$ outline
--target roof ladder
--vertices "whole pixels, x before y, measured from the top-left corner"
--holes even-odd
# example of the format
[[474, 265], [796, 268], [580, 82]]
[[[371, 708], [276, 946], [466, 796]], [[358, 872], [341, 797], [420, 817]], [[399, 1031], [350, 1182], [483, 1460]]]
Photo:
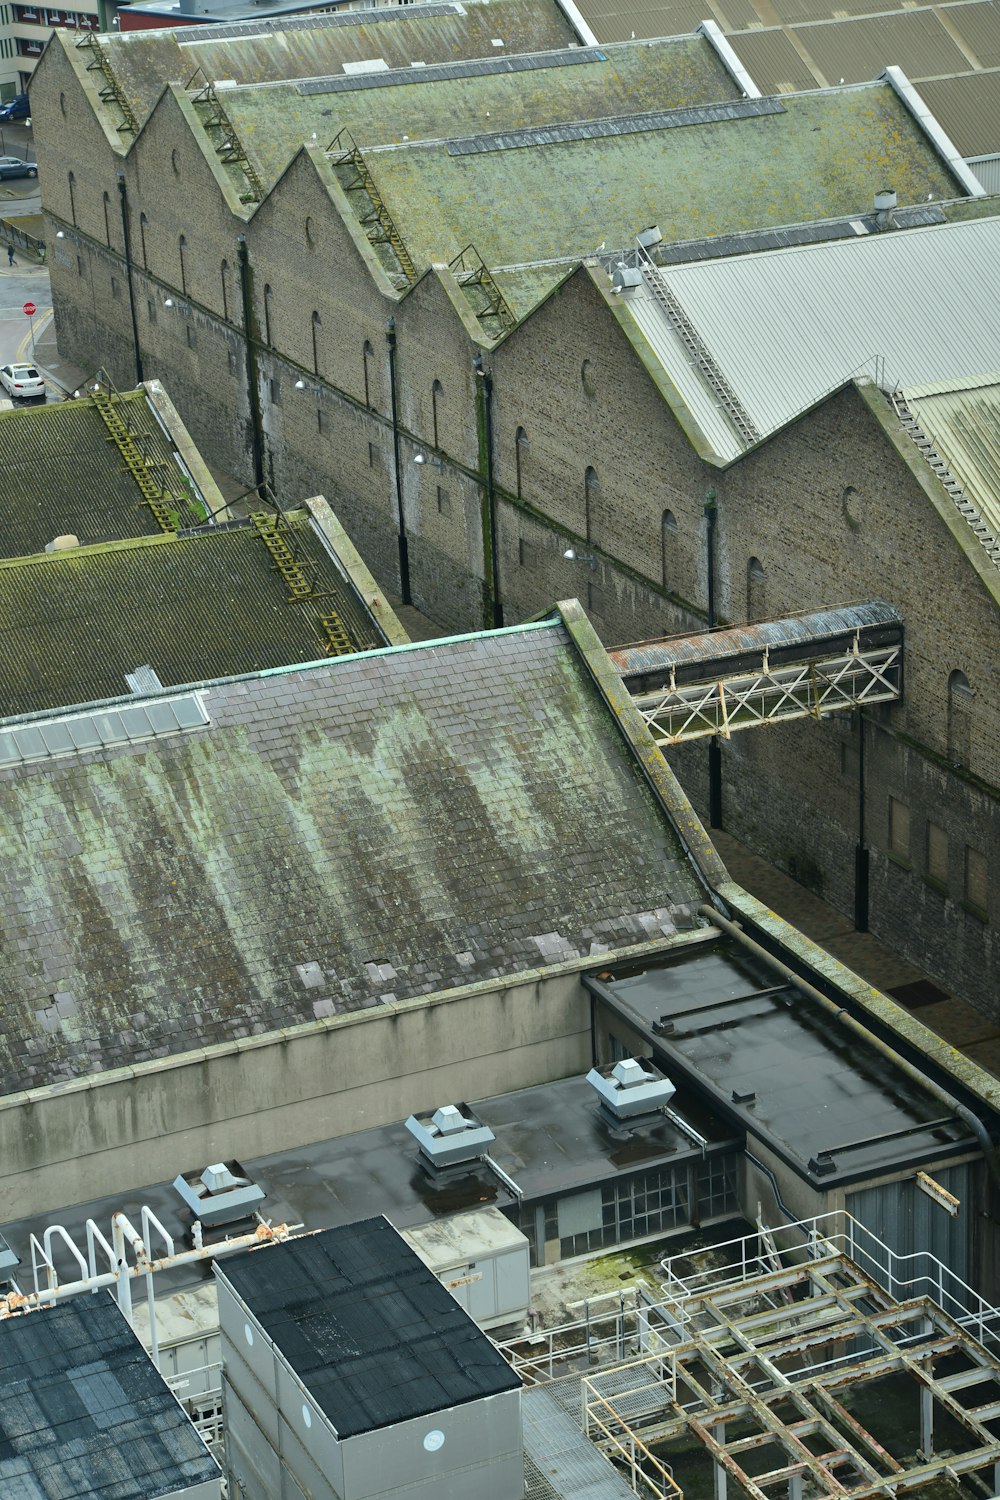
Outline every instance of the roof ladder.
[[238, 167], [246, 181], [247, 189], [239, 194], [241, 203], [262, 202], [266, 195], [263, 183], [252, 163], [230, 119], [219, 100], [214, 82], [209, 82], [193, 96], [193, 103], [205, 105], [209, 111], [203, 122], [206, 131], [218, 131], [222, 142], [215, 147], [216, 152], [224, 164]]
[[380, 194], [365, 160], [349, 131], [345, 128], [338, 133], [326, 151], [333, 167], [349, 168], [348, 180], [342, 184], [347, 192], [364, 192], [370, 204], [369, 213], [358, 216], [371, 244], [385, 244], [391, 249], [408, 284], [412, 285], [417, 279], [416, 269], [408, 250]]
[[271, 555], [277, 570], [289, 589], [289, 603], [313, 596], [315, 592], [314, 580], [309, 577], [282, 534], [283, 523], [280, 516], [262, 511], [257, 511], [250, 514], [251, 523]]
[[105, 391], [95, 391], [91, 398], [108, 432], [109, 439], [117, 447], [143, 496], [143, 503], [147, 504], [163, 533], [174, 534], [180, 529], [176, 510], [168, 503], [173, 497], [154, 481], [149, 471], [150, 462], [139, 449], [110, 396]]
[[111, 64], [109, 57], [95, 34], [89, 33], [76, 42], [76, 47], [90, 51], [91, 58], [87, 65], [87, 71], [100, 71], [104, 79], [104, 86], [99, 88], [99, 96], [103, 102], [116, 105], [122, 114], [125, 122], [117, 127], [119, 133], [138, 134], [139, 124], [129, 99]]
[[462, 288], [473, 286], [479, 288], [485, 303], [478, 309], [476, 315], [480, 322], [492, 320], [499, 324], [500, 336], [514, 328], [517, 322], [516, 316], [504, 297], [492, 273], [473, 244], [469, 243], [448, 265], [454, 273], [459, 284]]
[[744, 440], [749, 447], [760, 441], [763, 436], [684, 311], [680, 303], [662, 279], [657, 268], [646, 250], [640, 246], [638, 260], [644, 283], [656, 299], [685, 346], [691, 361], [708, 382]]
[[923, 455], [926, 461], [952, 499], [956, 507], [982, 546], [994, 567], [1000, 570], [1000, 540], [985, 520], [980, 510], [970, 499], [932, 443], [909, 406], [901, 390], [897, 388], [888, 393], [901, 424]]

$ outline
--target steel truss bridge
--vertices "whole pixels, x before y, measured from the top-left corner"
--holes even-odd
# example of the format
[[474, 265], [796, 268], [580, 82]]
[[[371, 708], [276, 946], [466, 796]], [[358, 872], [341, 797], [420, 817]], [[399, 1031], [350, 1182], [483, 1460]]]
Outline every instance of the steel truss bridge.
[[709, 736], [731, 737], [733, 732], [796, 719], [820, 718], [874, 704], [900, 700], [903, 688], [903, 623], [896, 611], [882, 602], [872, 602], [626, 646], [609, 653], [656, 743], [662, 747]]

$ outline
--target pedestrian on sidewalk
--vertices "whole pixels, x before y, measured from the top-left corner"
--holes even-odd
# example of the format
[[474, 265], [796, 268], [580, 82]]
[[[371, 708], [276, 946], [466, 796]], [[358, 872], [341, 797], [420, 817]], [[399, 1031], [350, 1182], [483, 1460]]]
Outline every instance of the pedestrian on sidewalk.
[[14, 249], [13, 245], [9, 244], [7, 248], [8, 265], [12, 267], [16, 265]]

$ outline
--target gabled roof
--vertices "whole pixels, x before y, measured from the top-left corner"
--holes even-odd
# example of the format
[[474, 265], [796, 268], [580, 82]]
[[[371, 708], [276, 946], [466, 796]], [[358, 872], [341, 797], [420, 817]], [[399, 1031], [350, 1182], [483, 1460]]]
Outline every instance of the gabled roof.
[[[661, 365], [716, 453], [728, 460], [748, 446], [717, 386], [720, 376], [763, 437], [771, 434], [854, 376], [867, 375], [884, 388], [978, 376], [995, 368], [1000, 336], [1000, 298], [994, 269], [1000, 261], [1000, 216], [912, 229], [859, 235], [854, 238], [660, 269], [654, 274], [679, 311], [671, 315], [646, 283], [619, 298], [652, 347]], [[694, 363], [678, 330], [679, 317], [696, 333], [703, 357]]]
[[[7, 1092], [483, 981], [494, 982], [663, 940], [697, 927], [704, 888], [654, 786], [670, 774], [649, 746], [633, 745], [593, 678], [575, 627], [558, 620], [492, 634], [392, 649], [202, 686], [186, 727], [96, 749], [43, 754], [0, 771], [0, 1090]], [[128, 700], [152, 709], [163, 695]]]
[[126, 674], [148, 664], [166, 686], [315, 660], [330, 652], [382, 646], [386, 639], [316, 524], [306, 511], [288, 514], [281, 523], [233, 522], [176, 535], [163, 535], [0, 561], [0, 715], [20, 715], [118, 696], [127, 691]]
[[908, 408], [950, 473], [987, 522], [995, 539], [1000, 537], [1000, 375], [999, 371], [976, 378], [959, 379], [922, 386], [907, 386], [903, 392]]
[[[160, 535], [162, 529], [120, 447], [110, 440], [108, 426], [91, 394], [84, 397], [30, 408], [0, 411], [0, 556], [11, 557], [40, 552], [58, 535], [75, 534], [83, 544], [122, 538]], [[188, 523], [225, 506], [176, 412], [155, 381], [148, 386], [114, 396], [112, 405], [134, 444], [133, 458], [168, 496], [167, 507], [181, 511]]]
[[[100, 42], [141, 123], [149, 112], [166, 82], [188, 83], [197, 72], [197, 82], [224, 81], [241, 84], [336, 75], [364, 65], [407, 67], [414, 61], [432, 63], [498, 55], [492, 39], [502, 39], [504, 55], [572, 46], [577, 38], [561, 9], [551, 0], [467, 0], [463, 3], [440, 3], [376, 8], [193, 27], [176, 30], [140, 30], [103, 35]], [[75, 40], [57, 32], [54, 36], [70, 50]]]

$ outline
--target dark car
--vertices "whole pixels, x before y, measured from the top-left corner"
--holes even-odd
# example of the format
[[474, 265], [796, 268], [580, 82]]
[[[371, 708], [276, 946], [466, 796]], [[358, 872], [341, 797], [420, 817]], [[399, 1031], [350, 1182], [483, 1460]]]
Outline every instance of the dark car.
[[8, 122], [26, 119], [31, 115], [28, 94], [19, 94], [0, 106], [0, 122]]
[[33, 162], [27, 162], [15, 157], [5, 156], [0, 156], [0, 179], [22, 177], [35, 178], [38, 174], [37, 165]]

